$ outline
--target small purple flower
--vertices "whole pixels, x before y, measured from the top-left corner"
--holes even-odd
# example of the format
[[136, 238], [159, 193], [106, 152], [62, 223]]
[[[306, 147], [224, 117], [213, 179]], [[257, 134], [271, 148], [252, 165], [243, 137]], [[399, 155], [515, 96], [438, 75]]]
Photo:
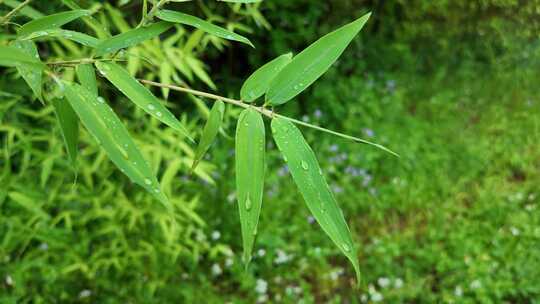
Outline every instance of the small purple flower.
[[329, 149], [330, 152], [337, 152], [338, 150], [339, 149], [337, 145], [334, 144], [330, 146]]
[[289, 166], [285, 165], [281, 167], [278, 171], [278, 175], [280, 176], [284, 176], [289, 172], [288, 167]]
[[333, 185], [332, 188], [333, 192], [337, 194], [341, 193], [343, 192], [343, 188], [339, 187], [341, 186]]
[[365, 174], [362, 182], [362, 185], [365, 187], [367, 187], [372, 180], [372, 176], [368, 174], [366, 176]]
[[363, 128], [362, 130], [366, 136], [371, 137], [373, 137], [375, 135], [373, 130], [368, 128]]
[[319, 119], [320, 117], [321, 119], [322, 113], [320, 109], [316, 109], [314, 112], [314, 114], [315, 118]]

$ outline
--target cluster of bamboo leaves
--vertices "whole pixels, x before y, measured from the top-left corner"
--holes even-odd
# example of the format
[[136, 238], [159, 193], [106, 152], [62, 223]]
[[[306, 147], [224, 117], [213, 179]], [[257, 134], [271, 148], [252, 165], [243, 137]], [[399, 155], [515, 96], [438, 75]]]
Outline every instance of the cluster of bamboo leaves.
[[[194, 142], [185, 126], [161, 102], [155, 95], [119, 63], [119, 52], [156, 38], [179, 24], [190, 27], [218, 38], [254, 46], [247, 38], [203, 19], [180, 12], [162, 8], [167, 1], [155, 1], [151, 10], [145, 8], [141, 22], [136, 28], [125, 27], [119, 35], [111, 36], [89, 10], [82, 9], [73, 1], [63, 0], [72, 10], [45, 16], [32, 14], [33, 20], [21, 26], [8, 46], [0, 46], [0, 65], [15, 67], [39, 100], [53, 103], [69, 158], [74, 165], [78, 155], [77, 142], [79, 120], [95, 139], [115, 165], [135, 183], [146, 189], [168, 209], [172, 209], [155, 176], [125, 127], [104, 98], [99, 95], [97, 74], [149, 115]], [[214, 103], [199, 141], [191, 169], [194, 170], [218, 134], [224, 117], [225, 103], [231, 103], [244, 108], [237, 121], [235, 154], [237, 194], [244, 250], [243, 257], [247, 267], [254, 245], [263, 198], [266, 138], [263, 116], [270, 118], [272, 135], [307, 206], [324, 231], [351, 262], [358, 277], [359, 269], [355, 245], [344, 217], [324, 177], [315, 155], [295, 124], [301, 124], [365, 143], [363, 140], [307, 124], [274, 112], [276, 107], [290, 101], [317, 80], [338, 58], [368, 20], [369, 13], [324, 36], [296, 55], [290, 53], [279, 56], [261, 67], [248, 77], [240, 91], [240, 101], [172, 85], [147, 82], [161, 87], [166, 97], [169, 89], [185, 90], [193, 94], [213, 99]], [[41, 39], [54, 39], [58, 37], [67, 39], [91, 49], [92, 57], [66, 63], [75, 68], [76, 82], [65, 79], [41, 60], [35, 41]], [[96, 35], [62, 29], [64, 25], [79, 18], [83, 19]], [[57, 90], [45, 98], [42, 89], [45, 75], [53, 79]], [[212, 87], [211, 79], [195, 68], [199, 77]], [[160, 69], [168, 69], [166, 80], [174, 80], [173, 73], [165, 64]], [[176, 68], [188, 76], [183, 64], [190, 66], [189, 59]], [[228, 0], [227, 2], [252, 3], [257, 1]], [[30, 7], [25, 5], [25, 14], [31, 14]], [[257, 106], [259, 99], [263, 104]]]

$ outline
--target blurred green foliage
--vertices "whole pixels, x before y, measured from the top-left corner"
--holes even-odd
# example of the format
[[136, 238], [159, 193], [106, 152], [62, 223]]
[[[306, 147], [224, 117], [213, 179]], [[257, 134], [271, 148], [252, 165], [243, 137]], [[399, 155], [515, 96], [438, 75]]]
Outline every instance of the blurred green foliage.
[[[233, 140], [221, 135], [194, 177], [187, 174], [193, 158], [193, 148], [115, 94], [107, 85], [100, 88], [102, 94], [115, 101], [114, 107], [159, 178], [174, 205], [176, 214], [165, 214], [148, 194], [128, 182], [83, 130], [81, 136], [78, 177], [71, 169], [51, 107], [30, 99], [31, 94], [15, 71], [3, 69], [0, 78], [0, 169], [0, 302], [15, 303], [77, 302], [82, 303], [164, 303], [280, 302], [289, 303], [480, 303], [537, 303], [540, 299], [540, 189], [540, 122], [539, 117], [540, 49], [538, 43], [540, 1], [359, 1], [264, 0], [259, 9], [213, 2], [177, 3], [170, 7], [227, 24], [247, 35], [256, 45], [257, 51], [223, 42], [189, 30], [170, 46], [164, 38], [127, 51], [132, 73], [148, 79], [160, 79], [167, 52], [189, 51], [175, 56], [198, 61], [199, 74], [191, 67], [192, 79], [179, 67], [171, 81], [212, 89], [211, 82], [222, 93], [237, 97], [243, 78], [265, 61], [290, 50], [300, 50], [318, 37], [372, 9], [374, 18], [332, 69], [294, 103], [287, 105], [282, 111], [312, 122], [385, 144], [402, 155], [399, 160], [374, 149], [308, 130], [304, 133], [316, 153], [360, 248], [359, 258], [363, 274], [362, 289], [354, 290], [354, 272], [310, 216], [273, 144], [269, 148], [266, 190], [255, 257], [247, 273], [241, 263], [241, 237], [234, 190]], [[135, 26], [140, 19], [140, 1], [101, 2], [80, 0], [81, 6], [96, 9], [116, 33], [122, 31], [122, 22]], [[202, 101], [169, 91], [168, 101], [192, 130], [203, 123], [207, 110]], [[84, 56], [68, 41], [39, 43], [40, 52], [54, 58]], [[228, 108], [224, 133], [231, 134], [238, 109]], [[51, 5], [34, 6], [45, 14], [61, 9], [60, 0]]]

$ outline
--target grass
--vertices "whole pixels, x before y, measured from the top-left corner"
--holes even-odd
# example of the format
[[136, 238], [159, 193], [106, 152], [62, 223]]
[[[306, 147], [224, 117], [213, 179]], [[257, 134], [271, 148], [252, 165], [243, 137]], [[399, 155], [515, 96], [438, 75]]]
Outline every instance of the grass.
[[[331, 73], [295, 104], [288, 105], [284, 110], [298, 117], [386, 145], [401, 154], [400, 160], [379, 150], [307, 129], [302, 130], [312, 145], [350, 225], [359, 248], [363, 276], [361, 289], [354, 290], [354, 274], [347, 262], [312, 219], [272, 143], [268, 158], [269, 168], [255, 256], [247, 274], [241, 264], [240, 229], [234, 192], [232, 140], [221, 137], [210, 152], [210, 162], [203, 161], [198, 176], [186, 176], [194, 152], [178, 143], [175, 133], [160, 128], [158, 124], [120, 100], [116, 105], [121, 117], [133, 116], [127, 126], [163, 183], [177, 210], [176, 225], [143, 190], [130, 184], [96, 147], [86, 132], [82, 132], [81, 155], [76, 186], [50, 108], [26, 101], [3, 101], [0, 122], [2, 148], [0, 188], [0, 301], [9, 303], [44, 302], [164, 302], [251, 303], [258, 301], [293, 303], [361, 303], [365, 302], [416, 303], [450, 302], [459, 303], [537, 303], [540, 299], [540, 226], [539, 199], [540, 135], [538, 77], [533, 70], [509, 65], [484, 70], [475, 65], [442, 75], [418, 76], [403, 72], [360, 75], [339, 78]], [[233, 122], [225, 131], [232, 135]]]

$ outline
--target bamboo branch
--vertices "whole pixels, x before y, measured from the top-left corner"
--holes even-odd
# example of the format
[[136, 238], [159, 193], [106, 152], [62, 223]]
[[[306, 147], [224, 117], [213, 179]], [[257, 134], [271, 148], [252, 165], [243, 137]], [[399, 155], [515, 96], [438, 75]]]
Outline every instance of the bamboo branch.
[[31, 2], [33, 0], [27, 0], [21, 3], [13, 9], [0, 20], [0, 24], [4, 24], [8, 22], [9, 22], [10, 19], [23, 8]]

